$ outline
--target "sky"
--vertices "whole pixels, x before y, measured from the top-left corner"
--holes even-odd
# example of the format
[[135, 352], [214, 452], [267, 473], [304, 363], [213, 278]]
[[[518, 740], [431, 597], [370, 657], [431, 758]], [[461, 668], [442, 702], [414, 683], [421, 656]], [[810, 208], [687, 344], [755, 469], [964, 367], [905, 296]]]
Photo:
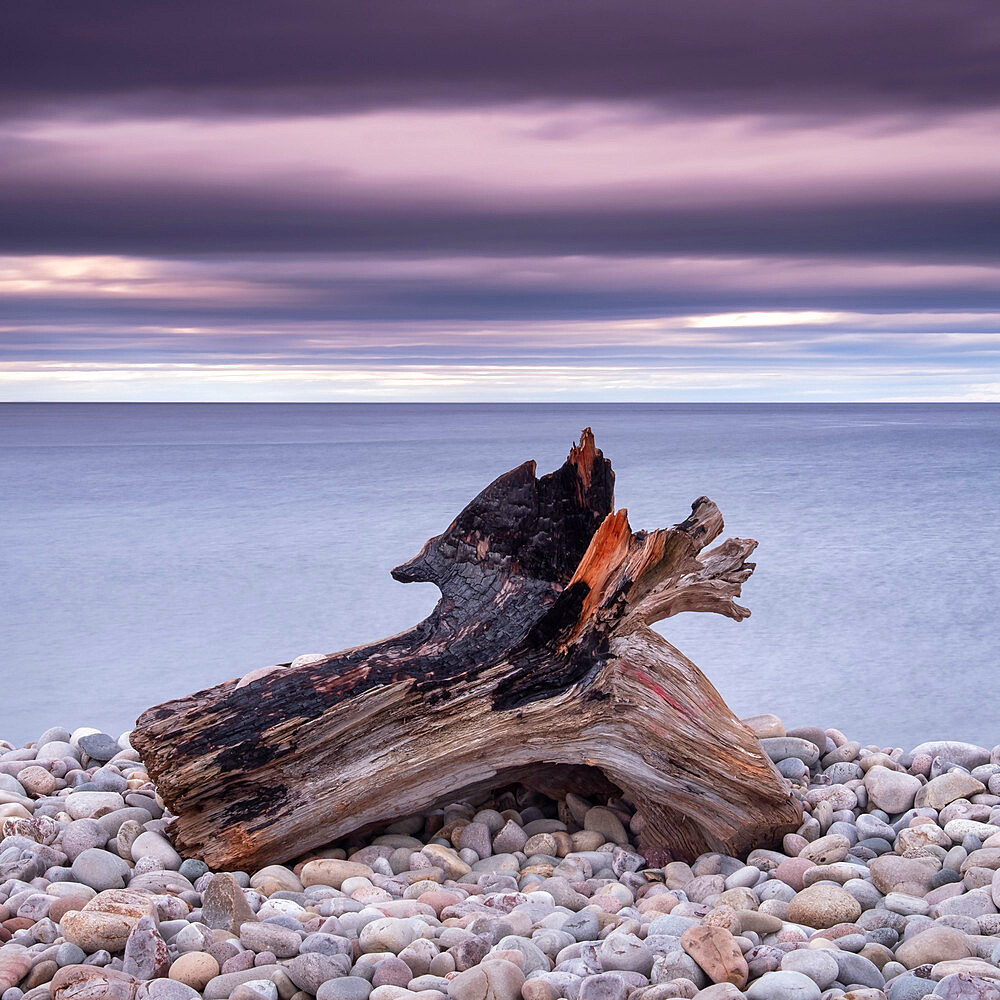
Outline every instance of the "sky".
[[993, 0], [521, 0], [175, 0], [161, 2], [52, 0], [0, 7], [0, 400], [628, 400], [711, 401], [1000, 400], [1000, 6]]

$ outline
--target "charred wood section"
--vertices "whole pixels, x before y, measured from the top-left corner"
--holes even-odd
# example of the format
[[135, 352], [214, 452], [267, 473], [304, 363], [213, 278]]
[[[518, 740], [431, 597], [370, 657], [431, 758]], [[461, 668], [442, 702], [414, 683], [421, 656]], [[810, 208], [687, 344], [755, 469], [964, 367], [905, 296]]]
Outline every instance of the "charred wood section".
[[663, 530], [632, 532], [625, 510], [614, 511], [614, 475], [587, 428], [562, 468], [538, 479], [530, 461], [498, 478], [468, 505], [444, 533], [428, 541], [418, 555], [392, 572], [397, 581], [433, 581], [443, 595], [429, 617], [404, 633], [293, 668], [286, 664], [243, 684], [236, 680], [150, 709], [139, 718], [133, 739], [174, 818], [169, 831], [180, 850], [219, 868], [259, 866], [289, 859], [346, 835], [516, 781], [564, 794], [586, 783], [617, 788], [641, 816], [640, 844], [687, 858], [709, 849], [736, 853], [774, 840], [799, 824], [801, 812], [750, 731], [737, 720], [699, 669], [649, 626], [682, 611], [712, 611], [740, 621], [750, 613], [735, 602], [752, 570], [753, 539], [731, 539], [705, 551], [724, 529], [720, 512], [708, 498], [697, 499], [687, 520]]

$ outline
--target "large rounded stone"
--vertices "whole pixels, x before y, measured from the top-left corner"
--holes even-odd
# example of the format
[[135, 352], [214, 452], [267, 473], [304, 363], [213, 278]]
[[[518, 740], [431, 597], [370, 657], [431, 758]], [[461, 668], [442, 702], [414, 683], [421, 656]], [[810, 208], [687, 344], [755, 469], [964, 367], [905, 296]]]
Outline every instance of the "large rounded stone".
[[98, 732], [81, 736], [78, 741], [79, 747], [92, 759], [102, 763], [110, 760], [121, 752], [122, 748], [114, 738], [107, 734]]
[[124, 890], [109, 890], [98, 894], [81, 909], [68, 912], [62, 918], [60, 929], [65, 939], [90, 954], [103, 950], [113, 953], [124, 949], [129, 934], [143, 917], [148, 916], [156, 920], [157, 916], [155, 901], [152, 894], [128, 889]]
[[91, 818], [124, 808], [125, 802], [121, 794], [114, 792], [81, 791], [73, 792], [64, 799], [66, 812], [74, 819]]
[[520, 1000], [524, 977], [523, 973], [514, 963], [503, 960], [493, 960], [459, 974], [449, 982], [448, 993], [451, 1000]]
[[72, 863], [72, 871], [74, 879], [100, 892], [112, 889], [124, 888], [128, 882], [132, 869], [123, 859], [107, 851], [96, 848], [90, 848], [81, 852]]
[[203, 992], [205, 1000], [225, 1000], [230, 997], [237, 987], [254, 980], [269, 979], [275, 974], [283, 971], [281, 966], [274, 964], [266, 964], [235, 972], [220, 975], [211, 980], [206, 986]]
[[927, 994], [928, 988], [934, 986], [927, 978], [915, 976], [911, 973], [902, 973], [891, 980], [888, 987], [888, 1000], [922, 1000]]
[[113, 969], [82, 965], [71, 965], [57, 971], [50, 984], [50, 994], [53, 1000], [133, 1000], [139, 983], [134, 977]]
[[96, 848], [104, 848], [109, 839], [106, 830], [97, 820], [89, 819], [82, 819], [71, 822], [63, 829], [60, 840], [60, 846], [72, 864], [85, 850]]
[[[744, 993], [735, 986], [729, 983], [719, 983], [705, 988], [694, 994], [694, 1000], [743, 1000]], [[666, 997], [682, 995], [671, 985], [667, 987], [671, 992], [665, 993]], [[656, 1000], [656, 997], [643, 993], [642, 1000]]]
[[940, 757], [947, 761], [954, 763], [971, 770], [990, 761], [990, 751], [983, 747], [965, 742], [945, 740], [924, 742], [911, 751], [912, 756], [926, 754], [932, 757]]
[[240, 943], [246, 948], [258, 954], [269, 952], [279, 959], [291, 958], [298, 954], [302, 939], [298, 932], [276, 923], [251, 921], [244, 923], [240, 929], [239, 935]]
[[[514, 935], [503, 937], [497, 944], [496, 950], [512, 951], [520, 953], [521, 961], [517, 963], [524, 973], [528, 975], [535, 971], [549, 971], [550, 965], [548, 958], [533, 941]], [[632, 943], [638, 942], [645, 950], [645, 945], [636, 938]], [[634, 950], [631, 954], [634, 961]]]
[[578, 996], [579, 1000], [625, 1000], [628, 995], [638, 987], [646, 989], [646, 984], [640, 974], [616, 971], [612, 971], [584, 977], [581, 981]]
[[986, 785], [962, 771], [951, 771], [932, 779], [917, 792], [914, 803], [917, 808], [927, 807], [940, 810], [955, 800], [986, 792]]
[[870, 860], [869, 867], [872, 883], [884, 895], [894, 892], [923, 897], [930, 891], [932, 878], [939, 869], [940, 863], [930, 858], [906, 858], [890, 854], [885, 854]]
[[362, 952], [370, 953], [381, 952], [389, 952], [396, 955], [417, 938], [430, 935], [423, 933], [427, 925], [412, 918], [383, 918], [369, 922], [360, 930], [359, 941]]
[[802, 890], [804, 885], [803, 880], [805, 873], [815, 865], [810, 859], [797, 857], [795, 858], [788, 858], [780, 862], [773, 871], [773, 877], [797, 891]]
[[868, 794], [869, 808], [878, 808], [891, 815], [898, 814], [912, 808], [915, 796], [922, 786], [920, 781], [916, 776], [880, 765], [876, 765], [868, 770], [864, 779], [864, 786]]
[[373, 870], [369, 865], [356, 862], [330, 858], [321, 858], [309, 862], [302, 867], [299, 877], [303, 886], [324, 885], [339, 889], [346, 879], [359, 876], [368, 878], [373, 874]]
[[27, 948], [19, 944], [9, 943], [0, 948], [0, 994], [11, 988], [15, 987], [30, 970], [33, 958]]
[[[492, 836], [489, 828], [485, 823], [472, 822], [463, 827], [459, 833], [457, 846], [461, 849], [469, 849], [475, 851], [479, 858], [489, 857], [492, 853]], [[554, 854], [554, 851], [544, 852], [536, 851], [527, 853], [547, 853]]]
[[895, 958], [909, 970], [921, 965], [973, 957], [975, 953], [967, 936], [956, 928], [943, 925], [933, 925], [899, 944], [896, 949]]
[[819, 760], [820, 752], [818, 747], [810, 741], [800, 738], [785, 736], [786, 737], [765, 738], [760, 741], [761, 747], [772, 761], [777, 763], [790, 758], [797, 758], [809, 767]]
[[269, 896], [278, 891], [294, 892], [302, 892], [304, 887], [300, 879], [287, 867], [280, 865], [269, 865], [256, 872], [250, 879], [250, 887], [265, 896]]
[[838, 964], [832, 955], [828, 953], [830, 949], [818, 949], [802, 948], [785, 954], [781, 961], [781, 970], [799, 972], [814, 981], [821, 990], [827, 990], [837, 978], [839, 969]]
[[17, 779], [29, 794], [36, 797], [48, 796], [56, 789], [57, 779], [47, 768], [33, 764], [23, 769], [18, 772]]
[[297, 988], [315, 996], [321, 984], [329, 980], [345, 977], [350, 970], [351, 962], [347, 954], [327, 955], [316, 952], [308, 952], [292, 959], [285, 967], [286, 974]]
[[165, 869], [178, 871], [183, 860], [167, 839], [161, 835], [152, 831], [144, 831], [135, 838], [131, 845], [131, 857], [136, 861], [144, 857], [150, 857], [160, 862]]
[[[604, 971], [623, 971], [636, 972], [648, 976], [652, 968], [654, 956], [645, 943], [635, 935], [631, 933], [616, 932], [608, 935], [602, 942], [598, 950], [598, 955]], [[548, 971], [547, 967], [542, 971]]]
[[995, 981], [974, 976], [968, 973], [955, 973], [941, 979], [935, 986], [934, 995], [942, 1000], [1000, 1000], [1000, 984]]
[[885, 986], [885, 979], [877, 966], [866, 957], [840, 948], [829, 949], [832, 956], [838, 964], [838, 980], [850, 986], [880, 989]]
[[123, 961], [123, 971], [141, 980], [147, 980], [166, 977], [170, 966], [170, 961], [167, 945], [159, 933], [156, 920], [147, 914], [131, 930], [125, 945]]
[[817, 883], [797, 893], [788, 904], [788, 917], [790, 921], [816, 928], [827, 928], [839, 923], [852, 923], [860, 917], [862, 910], [857, 900], [848, 892], [840, 886], [826, 883]]

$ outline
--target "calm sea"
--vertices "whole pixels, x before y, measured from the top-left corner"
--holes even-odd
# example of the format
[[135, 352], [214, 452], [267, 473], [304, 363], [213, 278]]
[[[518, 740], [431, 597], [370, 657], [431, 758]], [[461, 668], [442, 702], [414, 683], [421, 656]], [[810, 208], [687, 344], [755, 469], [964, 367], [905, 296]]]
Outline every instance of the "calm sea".
[[719, 504], [731, 534], [758, 538], [757, 571], [743, 590], [753, 618], [739, 624], [714, 615], [684, 614], [661, 625], [663, 633], [702, 668], [739, 715], [775, 711], [789, 724], [835, 726], [863, 742], [909, 746], [924, 739], [952, 737], [993, 745], [1000, 742], [998, 678], [1000, 558], [1000, 405], [260, 405], [6, 404], [0, 415], [0, 736], [22, 744], [52, 725], [92, 725], [118, 734], [150, 705], [306, 652], [328, 652], [400, 631], [428, 613], [437, 596], [431, 585], [399, 585], [389, 576], [491, 479], [531, 457], [543, 473], [560, 465], [581, 428], [589, 424], [617, 473], [617, 499], [636, 528], [665, 526], [685, 518], [692, 500], [705, 493]]

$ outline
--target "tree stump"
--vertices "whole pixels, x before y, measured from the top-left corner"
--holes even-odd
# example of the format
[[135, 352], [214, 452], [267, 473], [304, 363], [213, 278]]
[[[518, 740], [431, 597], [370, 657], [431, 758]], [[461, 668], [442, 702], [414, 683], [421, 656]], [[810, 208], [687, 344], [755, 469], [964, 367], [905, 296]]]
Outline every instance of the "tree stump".
[[392, 571], [397, 581], [433, 581], [443, 596], [429, 617], [404, 633], [295, 667], [285, 664], [146, 710], [131, 737], [172, 813], [169, 833], [182, 854], [201, 858], [214, 868], [250, 868], [283, 861], [348, 835], [517, 781], [559, 798], [567, 792], [621, 794], [635, 806], [640, 818], [639, 844], [689, 858], [709, 849], [735, 854], [772, 842], [801, 822], [800, 809], [751, 732], [737, 720], [697, 667], [649, 626], [682, 611], [712, 611], [740, 621], [750, 613], [734, 601], [755, 565], [746, 561], [757, 542], [732, 538], [705, 552], [724, 524], [715, 503], [699, 497], [686, 520], [668, 529], [632, 532], [624, 510], [613, 511], [613, 473], [587, 428], [562, 468], [538, 479], [530, 461], [498, 478], [468, 505], [444, 533], [428, 541], [416, 557]]

